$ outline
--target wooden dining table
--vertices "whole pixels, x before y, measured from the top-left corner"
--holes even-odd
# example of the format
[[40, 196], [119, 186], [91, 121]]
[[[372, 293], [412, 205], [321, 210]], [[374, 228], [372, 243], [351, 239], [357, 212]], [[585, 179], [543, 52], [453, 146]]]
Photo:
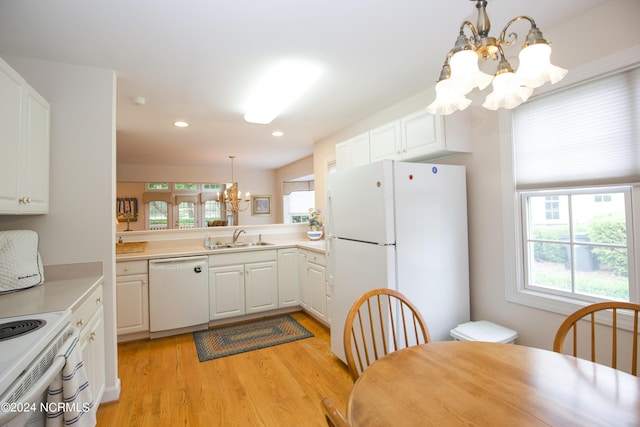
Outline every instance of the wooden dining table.
[[627, 373], [585, 360], [541, 349], [511, 344], [462, 341], [431, 342], [401, 350], [382, 357], [367, 368], [354, 384], [347, 406], [347, 415], [353, 426], [520, 426], [640, 426], [640, 379]]

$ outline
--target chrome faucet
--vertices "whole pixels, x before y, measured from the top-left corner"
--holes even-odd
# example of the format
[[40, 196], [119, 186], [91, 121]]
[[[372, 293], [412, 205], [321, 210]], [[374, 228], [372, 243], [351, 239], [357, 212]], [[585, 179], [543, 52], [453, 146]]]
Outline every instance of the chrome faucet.
[[245, 230], [243, 229], [236, 229], [233, 234], [233, 238], [232, 243], [234, 244], [236, 243], [238, 238], [239, 238], [240, 234], [245, 233]]

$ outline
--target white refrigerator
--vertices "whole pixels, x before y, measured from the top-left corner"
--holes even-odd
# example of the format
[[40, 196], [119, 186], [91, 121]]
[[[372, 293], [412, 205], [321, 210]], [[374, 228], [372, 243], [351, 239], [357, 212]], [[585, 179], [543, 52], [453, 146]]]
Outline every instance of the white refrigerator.
[[414, 163], [384, 160], [331, 174], [328, 179], [326, 219], [329, 265], [331, 340], [331, 351], [345, 361], [343, 346], [344, 323], [348, 312], [355, 300], [368, 290], [386, 287], [398, 290], [410, 299], [418, 308], [426, 321], [432, 341], [449, 340], [450, 329], [470, 320], [466, 185], [466, 174], [463, 166]]

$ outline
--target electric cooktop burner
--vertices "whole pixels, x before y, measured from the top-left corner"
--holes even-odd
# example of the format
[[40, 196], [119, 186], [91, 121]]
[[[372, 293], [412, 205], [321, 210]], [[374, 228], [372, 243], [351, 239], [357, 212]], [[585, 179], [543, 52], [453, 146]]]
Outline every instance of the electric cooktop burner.
[[41, 328], [46, 325], [46, 321], [39, 319], [23, 319], [25, 320], [14, 321], [5, 323], [0, 325], [0, 341], [8, 340], [9, 339], [24, 335], [37, 330]]

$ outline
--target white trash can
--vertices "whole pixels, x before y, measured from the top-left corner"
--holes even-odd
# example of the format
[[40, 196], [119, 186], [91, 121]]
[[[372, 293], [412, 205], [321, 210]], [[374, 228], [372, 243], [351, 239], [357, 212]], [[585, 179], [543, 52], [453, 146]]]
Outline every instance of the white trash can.
[[473, 321], [458, 325], [458, 326], [450, 331], [450, 334], [453, 339], [457, 341], [477, 341], [503, 343], [513, 344], [518, 336], [517, 332], [513, 330], [500, 325], [495, 324], [491, 322], [481, 320], [483, 321]]

